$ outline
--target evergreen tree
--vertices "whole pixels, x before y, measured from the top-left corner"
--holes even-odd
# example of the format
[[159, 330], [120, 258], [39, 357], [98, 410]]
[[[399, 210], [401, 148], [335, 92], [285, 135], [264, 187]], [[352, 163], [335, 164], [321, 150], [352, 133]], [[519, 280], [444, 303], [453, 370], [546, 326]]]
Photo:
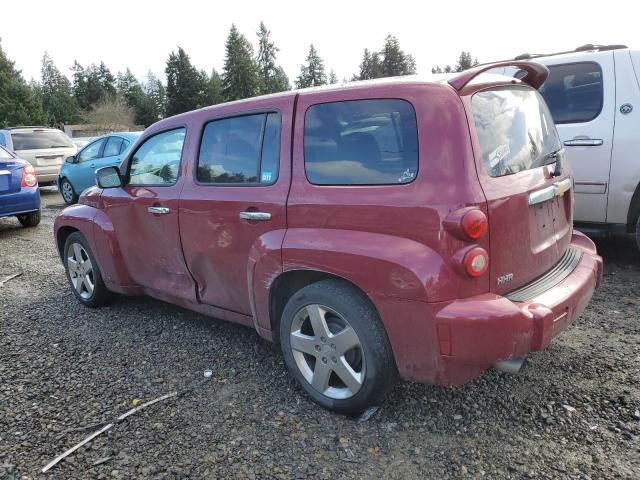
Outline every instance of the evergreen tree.
[[381, 70], [381, 77], [387, 77], [415, 74], [415, 62], [412, 56], [405, 54], [400, 47], [398, 39], [394, 36], [388, 35], [385, 40], [385, 43], [381, 52], [380, 53], [382, 57]]
[[336, 84], [338, 83], [338, 79], [336, 74], [334, 70], [333, 69], [330, 71], [329, 80], [329, 84]]
[[201, 73], [192, 65], [188, 55], [184, 51], [180, 46], [177, 53], [172, 52], [169, 56], [165, 70], [167, 79], [166, 98], [166, 115], [170, 116], [203, 107], [206, 103], [203, 79]]
[[380, 54], [376, 52], [370, 53], [368, 49], [365, 49], [362, 61], [360, 65], [360, 70], [359, 75], [354, 79], [361, 80], [366, 80], [370, 79], [379, 78], [382, 76], [382, 67], [380, 59]]
[[84, 110], [92, 107], [110, 97], [114, 97], [116, 93], [115, 79], [106, 65], [102, 62], [98, 65], [92, 64], [86, 69], [75, 60], [73, 68], [73, 95], [79, 107]]
[[55, 65], [49, 55], [45, 52], [42, 60], [41, 75], [41, 83], [40, 90], [42, 97], [42, 102], [43, 108], [48, 119], [48, 124], [56, 126], [60, 124], [71, 123], [76, 119], [78, 107], [72, 93], [70, 80], [60, 72]]
[[134, 122], [138, 125], [148, 126], [156, 122], [159, 118], [158, 110], [153, 98], [146, 92], [143, 86], [127, 67], [125, 74], [119, 73], [116, 80], [117, 90], [117, 95], [123, 99], [129, 107], [133, 109], [134, 115]]
[[416, 66], [415, 61], [412, 55], [404, 53], [400, 47], [398, 39], [392, 35], [388, 35], [385, 40], [385, 44], [380, 52], [371, 52], [367, 49], [365, 49], [362, 62], [361, 61], [359, 74], [354, 76], [353, 80], [365, 80], [393, 76], [410, 75], [416, 73]]
[[461, 72], [465, 70], [469, 69], [479, 64], [477, 57], [474, 61], [469, 51], [462, 51], [457, 62], [455, 69], [456, 72]]
[[222, 77], [220, 75], [214, 68], [211, 75], [208, 79], [206, 89], [207, 105], [213, 105], [218, 104], [224, 102]]
[[256, 59], [259, 75], [259, 94], [265, 94], [274, 93], [289, 90], [290, 86], [288, 78], [281, 67], [276, 66], [276, 55], [279, 50], [274, 43], [270, 41], [270, 32], [266, 27], [262, 21], [257, 32], [258, 40], [258, 53]]
[[0, 126], [36, 125], [46, 123], [46, 118], [42, 106], [33, 88], [26, 84], [19, 71], [15, 69], [14, 64], [7, 56], [0, 45]]
[[443, 73], [462, 72], [463, 71], [473, 67], [479, 65], [478, 58], [473, 59], [469, 51], [462, 51], [459, 57], [455, 66], [453, 67], [450, 65], [446, 65], [442, 68], [438, 66], [432, 68], [431, 70], [432, 74]]
[[226, 43], [226, 53], [222, 78], [222, 89], [223, 95], [226, 101], [231, 101], [255, 96], [259, 92], [260, 86], [260, 78], [258, 72], [258, 67], [253, 57], [253, 48], [247, 39], [239, 32], [234, 24], [232, 24]]
[[159, 79], [149, 70], [147, 77], [147, 81], [144, 85], [145, 92], [153, 104], [154, 118], [154, 122], [164, 117], [166, 113], [166, 91], [165, 87]]
[[306, 59], [306, 65], [301, 65], [301, 70], [299, 75], [296, 80], [296, 88], [304, 88], [322, 85], [327, 85], [327, 77], [325, 72], [324, 63], [318, 54], [312, 43], [310, 47], [309, 53]]

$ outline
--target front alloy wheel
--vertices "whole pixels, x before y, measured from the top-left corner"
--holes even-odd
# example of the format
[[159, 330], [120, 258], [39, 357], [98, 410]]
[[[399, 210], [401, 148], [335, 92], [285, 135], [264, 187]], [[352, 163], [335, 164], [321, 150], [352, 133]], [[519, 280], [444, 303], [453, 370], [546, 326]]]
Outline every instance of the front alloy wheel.
[[67, 266], [71, 282], [77, 293], [81, 298], [86, 300], [90, 299], [93, 294], [95, 286], [94, 271], [92, 263], [90, 258], [83, 246], [79, 243], [72, 243], [68, 251]]
[[107, 288], [102, 278], [99, 267], [85, 237], [79, 232], [74, 232], [66, 239], [63, 251], [63, 259], [68, 280], [75, 296], [81, 303], [89, 307], [98, 307], [103, 305], [111, 299], [112, 294]]

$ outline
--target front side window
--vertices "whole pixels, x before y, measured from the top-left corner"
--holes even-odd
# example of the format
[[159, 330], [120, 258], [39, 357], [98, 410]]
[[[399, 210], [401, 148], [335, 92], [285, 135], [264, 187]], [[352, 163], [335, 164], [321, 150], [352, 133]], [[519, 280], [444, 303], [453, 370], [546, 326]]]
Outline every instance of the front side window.
[[548, 78], [539, 90], [548, 105], [554, 120], [557, 124], [568, 123], [579, 123], [591, 121], [597, 117], [602, 109], [603, 101], [603, 90], [602, 71], [598, 63], [591, 62], [585, 62], [560, 65], [549, 66], [550, 73]]
[[276, 113], [260, 113], [211, 121], [205, 127], [202, 138], [197, 167], [197, 180], [202, 183], [221, 184], [237, 184], [254, 185], [275, 183], [278, 175], [280, 144], [280, 116]]
[[105, 146], [103, 157], [109, 157], [118, 155], [120, 153], [122, 145], [125, 140], [120, 137], [111, 136], [113, 137], [109, 137]]
[[304, 133], [304, 153], [306, 174], [311, 183], [321, 185], [369, 185], [402, 184], [411, 182], [417, 174], [418, 166], [418, 137], [415, 111], [408, 101], [393, 99], [377, 99], [375, 100], [358, 100], [320, 104], [312, 106], [306, 111]]
[[106, 139], [100, 139], [85, 147], [78, 155], [78, 162], [84, 162], [89, 160], [93, 160], [99, 157], [101, 148], [105, 140]]
[[482, 91], [473, 95], [472, 100], [473, 117], [485, 167], [490, 176], [498, 177], [556, 162], [556, 154], [561, 150], [561, 144], [550, 113], [539, 93], [531, 88], [517, 87], [509, 87]]
[[129, 174], [129, 185], [135, 185], [161, 186], [172, 185], [177, 181], [178, 173], [186, 132], [186, 128], [179, 128], [151, 136], [137, 149], [132, 159]]

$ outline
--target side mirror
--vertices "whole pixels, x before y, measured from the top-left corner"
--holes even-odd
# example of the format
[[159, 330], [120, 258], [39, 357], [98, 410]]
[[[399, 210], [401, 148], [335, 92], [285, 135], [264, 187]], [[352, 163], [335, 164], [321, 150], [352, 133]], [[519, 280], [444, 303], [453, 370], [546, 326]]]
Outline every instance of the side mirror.
[[122, 180], [121, 180], [119, 168], [114, 166], [110, 166], [101, 168], [96, 171], [96, 182], [97, 186], [104, 189], [109, 188], [117, 188], [122, 186]]
[[77, 163], [77, 159], [75, 155], [74, 155], [67, 157], [65, 160], [66, 163]]

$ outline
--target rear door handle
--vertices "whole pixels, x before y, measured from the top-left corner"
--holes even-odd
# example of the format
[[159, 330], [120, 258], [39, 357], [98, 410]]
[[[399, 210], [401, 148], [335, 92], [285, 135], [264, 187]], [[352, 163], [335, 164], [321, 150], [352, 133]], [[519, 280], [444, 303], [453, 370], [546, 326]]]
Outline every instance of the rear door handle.
[[603, 139], [580, 138], [582, 139], [577, 139], [567, 140], [563, 142], [565, 146], [599, 146], [603, 145]]
[[271, 214], [267, 212], [249, 211], [242, 211], [239, 215], [241, 219], [247, 220], [262, 221], [267, 221], [271, 219]]
[[170, 213], [170, 209], [166, 207], [148, 207], [148, 209], [147, 209], [149, 213], [158, 215]]

